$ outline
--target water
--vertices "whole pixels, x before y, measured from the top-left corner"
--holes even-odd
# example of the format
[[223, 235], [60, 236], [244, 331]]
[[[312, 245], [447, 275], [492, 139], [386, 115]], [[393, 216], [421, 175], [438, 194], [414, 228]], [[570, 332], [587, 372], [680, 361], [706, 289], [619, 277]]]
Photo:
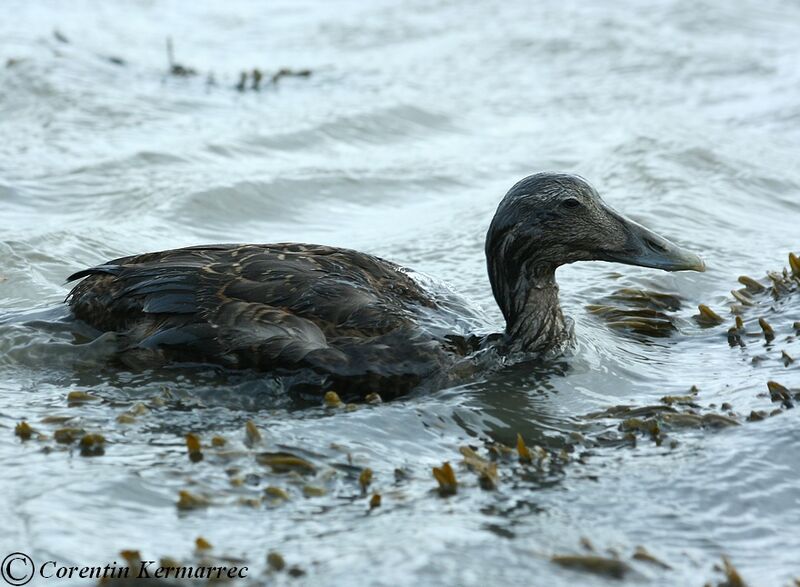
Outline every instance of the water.
[[[772, 346], [750, 336], [747, 349], [729, 349], [727, 303], [740, 273], [760, 277], [785, 265], [787, 252], [798, 249], [800, 110], [795, 97], [800, 77], [800, 9], [794, 2], [621, 2], [601, 7], [575, 2], [284, 2], [73, 2], [68, 5], [10, 1], [0, 22], [0, 60], [16, 60], [0, 71], [0, 352], [0, 510], [4, 524], [0, 552], [25, 551], [35, 560], [85, 565], [119, 561], [121, 549], [139, 549], [146, 559], [170, 556], [190, 563], [197, 535], [211, 541], [214, 553], [246, 560], [252, 584], [374, 585], [607, 584], [611, 579], [561, 568], [549, 556], [584, 552], [579, 541], [586, 536], [603, 555], [611, 548], [634, 567], [628, 583], [699, 585], [722, 577], [713, 568], [726, 554], [752, 585], [784, 585], [799, 575], [798, 409], [755, 423], [744, 419], [753, 410], [772, 411], [766, 380], [800, 388], [800, 360], [785, 367], [779, 351], [800, 357], [790, 324], [800, 318], [796, 294], [773, 307], [764, 297], [745, 316], [751, 331], [758, 316], [767, 316], [778, 334]], [[703, 255], [710, 269], [704, 274], [672, 274], [600, 263], [559, 269], [563, 309], [575, 319], [579, 345], [566, 360], [539, 370], [510, 369], [456, 389], [348, 411], [292, 407], [260, 377], [227, 378], [200, 372], [125, 373], [105, 365], [102, 342], [80, 347], [62, 321], [65, 276], [118, 255], [209, 242], [314, 242], [366, 250], [447, 281], [503, 327], [486, 278], [482, 242], [495, 206], [508, 187], [525, 174], [545, 168], [580, 173], [618, 210]], [[686, 394], [696, 384], [699, 413], [718, 413], [727, 401], [742, 425], [723, 429], [672, 428], [661, 447], [641, 434], [636, 447], [602, 440], [616, 431], [620, 418], [588, 419], [585, 415], [617, 405], [653, 405], [666, 394]], [[585, 308], [625, 286], [679, 294], [678, 332], [667, 338], [638, 337], [612, 329]], [[517, 432], [552, 451], [574, 444], [569, 463], [543, 472], [502, 461], [497, 491], [480, 490], [476, 475], [461, 467], [458, 448], [470, 443], [484, 457], [489, 439], [512, 445]], [[42, 422], [48, 416], [72, 416], [70, 424], [106, 435], [106, 455], [88, 459], [50, 439], [19, 442], [12, 429], [23, 418], [48, 437], [63, 424]], [[252, 454], [280, 446], [304, 455], [319, 468], [309, 481], [270, 473]], [[287, 78], [258, 92], [234, 90], [240, 70], [257, 67], [272, 73], [283, 67], [314, 70], [310, 78]], [[193, 464], [186, 457], [183, 435], [225, 436], [232, 453]], [[457, 496], [439, 498], [430, 469], [448, 460], [462, 483]], [[368, 465], [384, 503], [372, 512], [358, 488], [357, 471]], [[195, 78], [166, 76], [165, 37], [173, 37], [177, 61], [203, 73]], [[277, 551], [306, 574], [297, 579], [264, 570], [267, 551]], [[210, 496], [212, 507], [186, 513], [175, 508], [179, 490]], [[713, 306], [727, 324], [704, 330], [691, 319], [699, 302]], [[258, 498], [269, 484], [292, 495], [283, 505], [242, 505], [238, 500]], [[672, 567], [667, 569], [629, 558], [639, 544]], [[253, 450], [243, 444], [248, 419], [258, 424], [265, 439]], [[152, 408], [130, 425], [116, 418], [140, 400]], [[101, 400], [68, 408], [68, 391], [90, 391]], [[323, 497], [302, 497], [304, 483], [328, 489]]]

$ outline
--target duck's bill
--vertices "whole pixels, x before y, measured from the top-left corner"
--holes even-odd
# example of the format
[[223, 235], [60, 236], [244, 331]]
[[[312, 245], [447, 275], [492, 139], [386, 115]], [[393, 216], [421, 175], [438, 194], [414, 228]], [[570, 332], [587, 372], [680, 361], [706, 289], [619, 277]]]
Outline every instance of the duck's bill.
[[614, 213], [620, 223], [627, 238], [624, 246], [616, 251], [604, 251], [604, 260], [639, 266], [659, 269], [667, 271], [681, 271], [686, 270], [705, 271], [705, 263], [700, 257], [633, 221]]

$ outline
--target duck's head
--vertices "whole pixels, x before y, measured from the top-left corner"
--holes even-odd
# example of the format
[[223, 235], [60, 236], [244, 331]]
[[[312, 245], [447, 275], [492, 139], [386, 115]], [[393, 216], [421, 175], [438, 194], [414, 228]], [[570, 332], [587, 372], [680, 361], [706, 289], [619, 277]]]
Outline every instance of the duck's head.
[[605, 204], [594, 188], [581, 178], [569, 174], [539, 173], [525, 178], [512, 187], [499, 205], [487, 235], [486, 250], [490, 278], [495, 296], [508, 321], [517, 306], [525, 302], [526, 292], [530, 288], [554, 286], [553, 274], [558, 266], [578, 261], [610, 261], [671, 271], [691, 270], [702, 271], [706, 268], [699, 257], [635, 222], [626, 218]]

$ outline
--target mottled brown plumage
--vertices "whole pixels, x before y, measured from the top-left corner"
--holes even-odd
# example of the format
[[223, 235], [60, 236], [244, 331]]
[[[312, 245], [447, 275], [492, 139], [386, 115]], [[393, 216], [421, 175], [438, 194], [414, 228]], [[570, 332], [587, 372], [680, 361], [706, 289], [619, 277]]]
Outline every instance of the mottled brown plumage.
[[[173, 362], [210, 363], [233, 369], [251, 368], [286, 375], [313, 374], [296, 387], [317, 392], [332, 389], [349, 396], [363, 396], [376, 390], [385, 397], [399, 395], [423, 383], [435, 388], [451, 380], [452, 366], [481, 346], [481, 337], [470, 336], [478, 323], [468, 304], [450, 291], [412, 277], [409, 271], [388, 261], [358, 251], [314, 245], [272, 244], [264, 245], [212, 245], [157, 252], [118, 259], [71, 275], [69, 281], [84, 278], [66, 298], [75, 316], [99, 330], [120, 333], [120, 358], [129, 365], [155, 365]], [[487, 233], [486, 253], [492, 290], [506, 320], [506, 333], [496, 348], [501, 352], [529, 354], [549, 351], [569, 338], [570, 330], [560, 310], [554, 270], [562, 264], [580, 260], [609, 260], [670, 270], [703, 269], [700, 259], [609, 209], [586, 182], [571, 175], [537, 174], [518, 182], [503, 199]]]
[[121, 358], [129, 364], [146, 365], [173, 362], [212, 363], [235, 369], [249, 368], [280, 372], [310, 369], [327, 377], [324, 387], [360, 394], [378, 390], [390, 395], [400, 394], [441, 370], [447, 359], [440, 346], [446, 342], [431, 330], [419, 327], [420, 309], [437, 307], [433, 299], [399, 266], [373, 256], [346, 249], [289, 243], [262, 245], [214, 245], [187, 248], [121, 258], [71, 275], [69, 280], [84, 278], [69, 294], [68, 302], [75, 316], [100, 330], [124, 333], [125, 341]]

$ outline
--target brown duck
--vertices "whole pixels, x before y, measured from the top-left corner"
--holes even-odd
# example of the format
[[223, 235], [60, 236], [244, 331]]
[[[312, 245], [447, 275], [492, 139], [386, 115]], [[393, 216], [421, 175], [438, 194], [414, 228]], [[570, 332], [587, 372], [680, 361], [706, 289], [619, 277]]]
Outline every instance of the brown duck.
[[570, 338], [572, 329], [560, 310], [555, 270], [561, 265], [578, 261], [603, 260], [668, 270], [704, 270], [702, 259], [613, 211], [587, 182], [573, 175], [538, 173], [516, 183], [501, 201], [488, 231], [485, 248], [491, 287], [507, 324], [503, 336], [475, 338], [465, 331], [467, 306], [416, 279], [409, 270], [375, 256], [347, 249], [301, 244], [223, 244], [192, 247], [125, 257], [73, 274], [68, 281], [82, 279], [66, 298], [74, 316], [99, 330], [120, 333], [120, 359], [129, 364], [202, 363], [233, 369], [254, 369], [286, 376], [306, 372], [304, 391], [320, 392], [331, 389], [352, 397], [376, 391], [385, 397], [398, 395], [425, 383], [431, 388], [447, 384], [452, 366], [482, 346], [490, 345], [503, 354], [538, 355], [562, 347]]

